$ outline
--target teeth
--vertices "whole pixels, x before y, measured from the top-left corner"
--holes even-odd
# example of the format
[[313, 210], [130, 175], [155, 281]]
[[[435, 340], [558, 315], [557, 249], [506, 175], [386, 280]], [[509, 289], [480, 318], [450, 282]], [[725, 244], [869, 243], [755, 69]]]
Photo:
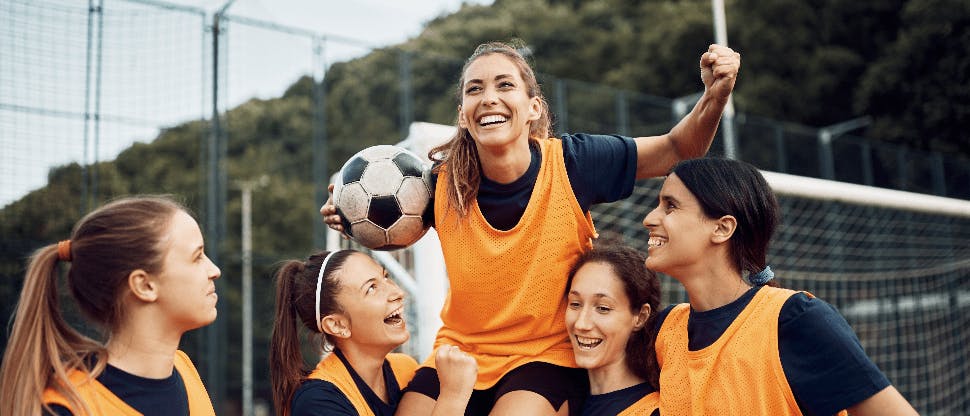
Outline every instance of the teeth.
[[603, 339], [581, 337], [577, 335], [575, 338], [578, 345], [581, 349], [592, 349], [596, 347], [602, 343]]
[[404, 321], [402, 313], [404, 308], [400, 308], [385, 317], [384, 322], [390, 325], [395, 326], [400, 326]]
[[479, 120], [479, 124], [483, 126], [496, 123], [501, 123], [507, 121], [507, 118], [501, 115], [490, 115], [484, 117]]
[[648, 241], [648, 246], [651, 247], [659, 247], [663, 246], [666, 242], [666, 240], [662, 238], [658, 237], [650, 237]]

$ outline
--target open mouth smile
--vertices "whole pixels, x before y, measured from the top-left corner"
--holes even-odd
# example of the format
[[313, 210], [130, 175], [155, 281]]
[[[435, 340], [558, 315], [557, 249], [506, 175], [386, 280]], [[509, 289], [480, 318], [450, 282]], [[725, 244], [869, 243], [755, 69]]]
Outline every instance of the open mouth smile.
[[603, 341], [603, 339], [595, 338], [591, 338], [578, 336], [574, 336], [577, 346], [582, 350], [590, 350], [595, 348], [600, 345]]
[[501, 124], [509, 120], [508, 118], [502, 115], [487, 115], [478, 120], [478, 124], [483, 127]]
[[384, 319], [384, 323], [390, 326], [398, 327], [403, 326], [405, 322], [403, 314], [403, 306], [397, 309], [388, 315]]

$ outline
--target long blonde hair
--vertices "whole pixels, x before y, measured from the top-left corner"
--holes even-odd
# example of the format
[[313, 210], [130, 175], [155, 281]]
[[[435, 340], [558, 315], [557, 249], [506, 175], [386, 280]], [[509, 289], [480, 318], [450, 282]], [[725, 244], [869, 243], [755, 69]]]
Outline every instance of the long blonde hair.
[[[457, 132], [445, 143], [430, 150], [428, 156], [435, 164], [434, 172], [440, 175], [443, 164], [448, 164], [450, 186], [447, 191], [447, 204], [463, 217], [468, 213], [468, 203], [476, 198], [480, 181], [480, 162], [474, 140], [466, 128], [458, 127]], [[527, 86], [527, 93], [530, 98], [538, 98], [540, 105], [540, 119], [531, 122], [529, 136], [530, 141], [549, 137], [552, 125], [548, 104], [544, 97], [532, 68], [520, 52], [510, 44], [499, 42], [490, 42], [479, 45], [463, 66], [457, 89], [457, 99], [460, 104], [463, 94], [464, 74], [470, 64], [480, 57], [497, 53], [508, 57], [519, 69], [520, 75]]]
[[[52, 244], [36, 250], [30, 259], [0, 371], [0, 415], [37, 415], [49, 407], [43, 403], [43, 391], [49, 387], [61, 393], [68, 401], [75, 414], [92, 414], [68, 378], [71, 371], [80, 370], [95, 379], [107, 365], [107, 351], [102, 343], [82, 334], [70, 326], [62, 316], [58, 291], [58, 244]], [[162, 240], [175, 213], [184, 208], [167, 197], [133, 197], [112, 202], [90, 213], [77, 223], [71, 237], [66, 261], [70, 261], [67, 278], [71, 293], [84, 315], [108, 334], [117, 328], [123, 313], [121, 298], [124, 283], [131, 272], [140, 268], [152, 274], [161, 270], [164, 253]]]

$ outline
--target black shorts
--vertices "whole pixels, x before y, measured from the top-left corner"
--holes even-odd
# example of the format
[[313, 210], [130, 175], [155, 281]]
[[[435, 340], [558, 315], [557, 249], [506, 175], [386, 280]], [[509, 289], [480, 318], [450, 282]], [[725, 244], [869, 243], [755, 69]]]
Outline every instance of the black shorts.
[[[589, 384], [586, 369], [570, 368], [542, 362], [531, 362], [514, 369], [506, 374], [491, 388], [484, 390], [474, 390], [465, 413], [470, 416], [487, 415], [500, 397], [509, 392], [522, 390], [537, 393], [546, 399], [557, 410], [568, 400], [570, 415], [579, 415], [584, 401], [589, 393]], [[403, 392], [416, 392], [437, 400], [440, 385], [436, 370], [429, 367], [421, 367]]]

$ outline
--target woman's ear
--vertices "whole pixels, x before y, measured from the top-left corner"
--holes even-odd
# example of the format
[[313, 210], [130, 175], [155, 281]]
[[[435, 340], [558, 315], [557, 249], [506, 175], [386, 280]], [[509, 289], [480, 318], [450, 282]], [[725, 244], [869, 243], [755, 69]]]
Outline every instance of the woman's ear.
[[652, 307], [648, 304], [643, 304], [640, 309], [639, 313], [636, 314], [634, 324], [634, 330], [641, 330], [648, 321], [652, 312]]
[[457, 108], [457, 113], [458, 125], [460, 128], [467, 129], [467, 124], [465, 120], [464, 114], [463, 114], [461, 105], [460, 104]]
[[345, 316], [338, 314], [331, 314], [322, 318], [322, 327], [325, 333], [336, 338], [349, 338], [351, 334], [349, 323]]
[[152, 276], [142, 269], [137, 269], [130, 273], [127, 280], [128, 286], [133, 295], [138, 299], [145, 302], [152, 302], [156, 301], [159, 295], [158, 284], [154, 280]]
[[536, 97], [532, 97], [529, 109], [530, 108], [528, 120], [533, 121], [540, 120], [542, 113], [542, 108], [540, 100], [538, 96]]
[[731, 215], [725, 215], [714, 221], [714, 230], [711, 237], [711, 241], [716, 244], [720, 244], [728, 241], [736, 230], [737, 226], [737, 221], [735, 217]]

